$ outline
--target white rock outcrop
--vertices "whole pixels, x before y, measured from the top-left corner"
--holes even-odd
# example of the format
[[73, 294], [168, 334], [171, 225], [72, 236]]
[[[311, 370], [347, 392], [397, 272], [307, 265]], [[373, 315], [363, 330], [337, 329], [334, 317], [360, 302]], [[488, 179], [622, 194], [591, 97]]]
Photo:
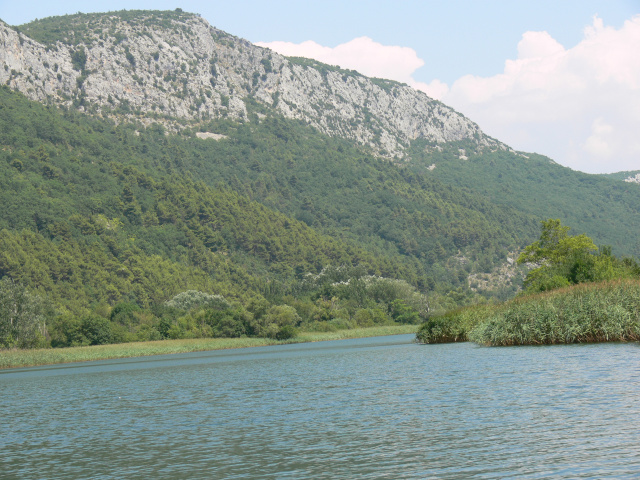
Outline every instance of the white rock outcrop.
[[168, 12], [142, 12], [124, 17], [117, 13], [69, 16], [86, 27], [82, 42], [60, 39], [54, 44], [46, 45], [31, 39], [27, 27], [20, 33], [0, 21], [0, 83], [8, 85], [34, 100], [69, 106], [90, 112], [137, 117], [150, 121], [170, 122], [176, 118], [193, 122], [222, 117], [250, 120], [250, 112], [262, 109], [304, 122], [331, 136], [340, 136], [371, 147], [378, 155], [402, 158], [406, 148], [417, 139], [425, 140], [433, 146], [451, 141], [468, 141], [474, 150], [509, 148], [485, 135], [475, 123], [441, 103], [405, 85], [390, 81], [367, 78], [355, 72], [342, 70], [312, 61], [295, 61], [218, 30], [197, 15]]
[[640, 173], [638, 173], [634, 176], [630, 176], [623, 181], [630, 183], [635, 183], [640, 184]]

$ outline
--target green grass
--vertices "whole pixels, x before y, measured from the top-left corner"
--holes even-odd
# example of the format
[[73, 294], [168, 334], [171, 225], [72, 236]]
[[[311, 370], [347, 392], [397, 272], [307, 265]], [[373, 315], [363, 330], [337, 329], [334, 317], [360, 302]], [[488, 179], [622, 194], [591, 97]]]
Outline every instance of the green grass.
[[417, 334], [417, 340], [423, 343], [440, 343], [456, 341], [470, 341], [489, 346], [552, 344], [622, 341], [640, 341], [640, 282], [636, 280], [617, 280], [603, 283], [583, 284], [534, 295], [523, 296], [498, 305], [486, 305], [454, 311], [431, 319], [420, 327]]
[[302, 332], [294, 338], [282, 341], [266, 338], [235, 338], [227, 339], [215, 338], [172, 340], [106, 345], [50, 349], [18, 350], [8, 350], [0, 351], [0, 368], [14, 368], [65, 363], [170, 354], [212, 350], [229, 349], [293, 343], [300, 343], [401, 334], [416, 333], [417, 325], [395, 325], [355, 329], [332, 332]]

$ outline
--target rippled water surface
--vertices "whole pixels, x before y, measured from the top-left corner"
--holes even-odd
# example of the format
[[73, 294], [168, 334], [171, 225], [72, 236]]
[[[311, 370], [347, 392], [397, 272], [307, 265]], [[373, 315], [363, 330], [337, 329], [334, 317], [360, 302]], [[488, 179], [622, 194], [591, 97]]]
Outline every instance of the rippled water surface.
[[398, 336], [167, 356], [5, 371], [0, 371], [0, 478], [134, 479], [139, 478], [273, 479], [326, 478], [640, 478], [640, 347], [635, 343], [538, 347], [482, 348], [469, 343], [425, 346], [412, 343], [413, 335]]

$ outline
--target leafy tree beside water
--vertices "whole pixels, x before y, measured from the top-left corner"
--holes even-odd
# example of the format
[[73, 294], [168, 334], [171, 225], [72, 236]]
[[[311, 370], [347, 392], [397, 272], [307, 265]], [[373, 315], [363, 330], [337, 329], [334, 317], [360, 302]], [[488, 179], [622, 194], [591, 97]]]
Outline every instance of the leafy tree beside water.
[[525, 248], [518, 258], [518, 262], [539, 265], [529, 272], [524, 283], [526, 292], [530, 293], [534, 292], [552, 290], [565, 286], [582, 283], [609, 280], [616, 278], [629, 278], [634, 276], [636, 263], [632, 259], [621, 260], [616, 258], [612, 255], [610, 247], [602, 247], [600, 251], [589, 237], [584, 234], [573, 236], [569, 235], [570, 227], [562, 225], [559, 219], [549, 219], [542, 222], [542, 231], [539, 239]]

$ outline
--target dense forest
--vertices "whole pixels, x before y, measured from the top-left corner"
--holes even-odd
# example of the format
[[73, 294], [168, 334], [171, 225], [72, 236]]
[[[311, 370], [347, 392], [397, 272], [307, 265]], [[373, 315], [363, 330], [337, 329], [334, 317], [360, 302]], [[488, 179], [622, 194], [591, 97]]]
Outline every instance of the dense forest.
[[[17, 305], [16, 291], [47, 314], [38, 343], [56, 346], [169, 337], [212, 335], [279, 335], [281, 328], [329, 329], [389, 322], [417, 322], [432, 311], [481, 300], [480, 296], [466, 286], [469, 272], [489, 270], [526, 236], [534, 221], [370, 155], [343, 140], [328, 138], [297, 122], [270, 117], [254, 123], [210, 122], [199, 129], [225, 136], [221, 140], [199, 139], [193, 129], [169, 136], [160, 125], [123, 124], [32, 102], [5, 87], [0, 89], [0, 202], [0, 266], [5, 304]], [[185, 310], [172, 305], [171, 300], [186, 292], [204, 300]], [[15, 335], [4, 332], [4, 346], [20, 344]], [[237, 326], [220, 330], [218, 316]], [[509, 295], [515, 285], [486, 295]], [[224, 300], [214, 308], [208, 305], [210, 295]], [[469, 251], [469, 259], [464, 262], [451, 258]], [[94, 324], [100, 324], [107, 333], [91, 333]], [[258, 328], [260, 320], [277, 326]]]
[[[610, 245], [617, 255], [640, 256], [640, 240], [637, 234], [637, 226], [640, 222], [640, 185], [622, 181], [635, 173], [629, 172], [606, 175], [587, 174], [566, 168], [541, 155], [501, 151], [476, 154], [464, 141], [435, 151], [426, 151], [416, 141], [412, 154], [412, 168], [419, 172], [424, 172], [428, 166], [436, 165], [429, 173], [441, 181], [480, 195], [494, 204], [514, 208], [521, 212], [543, 219], [551, 217], [560, 219], [577, 231], [588, 233], [597, 245]], [[460, 150], [468, 154], [460, 159]]]

